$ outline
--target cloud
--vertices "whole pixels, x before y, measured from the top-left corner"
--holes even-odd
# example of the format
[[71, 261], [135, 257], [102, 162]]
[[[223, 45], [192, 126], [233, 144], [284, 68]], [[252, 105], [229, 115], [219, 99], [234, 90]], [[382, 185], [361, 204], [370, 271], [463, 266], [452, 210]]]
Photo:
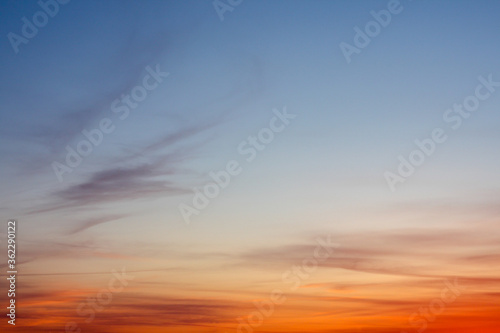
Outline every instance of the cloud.
[[[107, 326], [119, 331], [122, 324], [128, 327], [144, 327], [144, 321], [152, 328], [166, 328], [171, 331], [194, 330], [201, 332], [221, 332], [234, 330], [238, 324], [237, 318], [245, 317], [255, 309], [254, 301], [268, 299], [270, 291], [277, 287], [283, 290], [287, 299], [285, 303], [275, 307], [277, 311], [265, 321], [260, 331], [266, 332], [267, 327], [277, 332], [302, 332], [301, 323], [308, 322], [308, 332], [321, 333], [330, 331], [356, 333], [356, 324], [368, 332], [399, 332], [408, 328], [408, 316], [439, 296], [445, 285], [444, 281], [458, 277], [459, 284], [467, 287], [458, 301], [448, 306], [445, 313], [431, 326], [434, 333], [450, 333], [449, 329], [460, 328], [459, 322], [466, 316], [468, 321], [486, 329], [496, 325], [494, 312], [498, 295], [496, 288], [500, 279], [491, 274], [498, 247], [498, 236], [484, 229], [416, 229], [346, 233], [323, 232], [288, 245], [259, 248], [242, 253], [230, 253], [217, 259], [230, 262], [238, 259], [242, 268], [275, 270], [289, 269], [314, 253], [315, 243], [310, 240], [330, 233], [332, 241], [340, 244], [331, 257], [319, 264], [318, 270], [302, 283], [302, 287], [292, 292], [277, 273], [277, 280], [257, 284], [258, 276], [249, 276], [238, 283], [246, 288], [235, 289], [232, 283], [230, 287], [224, 282], [228, 278], [220, 266], [211, 266], [212, 271], [220, 272], [220, 284], [209, 285], [189, 279], [181, 281], [170, 280], [171, 273], [180, 274], [179, 267], [129, 270], [129, 273], [141, 273], [141, 279], [130, 285], [131, 289], [113, 297], [113, 303], [89, 325], [83, 324], [83, 318], [76, 316], [74, 310], [82, 302], [96, 294], [101, 289], [70, 290], [63, 294], [45, 295], [36, 290], [30, 290], [25, 300], [30, 314], [27, 323], [37, 322], [39, 327], [55, 329], [67, 321], [82, 323], [82, 330], [90, 332], [106, 332]], [[25, 274], [28, 282], [39, 275], [84, 277], [88, 275], [104, 275], [110, 272], [89, 271], [85, 272], [70, 272]], [[91, 243], [79, 243], [74, 249], [63, 243], [64, 253], [73, 258], [79, 247], [92, 247]], [[41, 309], [55, 321], [40, 323], [41, 318], [35, 309]], [[197, 261], [200, 256], [183, 253], [184, 261]], [[191, 293], [207, 292], [208, 297], [189, 297]], [[53, 255], [59, 245], [53, 243], [48, 254]], [[174, 296], [178, 290], [187, 293], [185, 297]], [[197, 269], [193, 268], [181, 274], [196, 274]], [[343, 274], [329, 274], [330, 270], [342, 270]], [[40, 304], [48, 299], [57, 300]]]
[[[154, 196], [171, 196], [186, 193], [186, 189], [165, 178], [182, 172], [177, 169], [182, 153], [174, 152], [157, 157], [151, 157], [149, 163], [141, 163], [131, 166], [116, 165], [90, 174], [87, 179], [81, 182], [56, 191], [51, 194], [52, 202], [31, 211], [30, 214], [36, 214], [70, 208], [75, 208], [93, 205], [103, 205], [110, 202], [143, 199]], [[98, 216], [97, 221], [102, 218]]]
[[[466, 272], [465, 267], [482, 267], [486, 270], [491, 263], [497, 260], [500, 241], [500, 236], [485, 227], [480, 229], [447, 229], [443, 228], [427, 229], [412, 229], [345, 234], [328, 232], [316, 235], [313, 239], [331, 234], [332, 240], [342, 245], [335, 250], [334, 254], [319, 264], [322, 268], [349, 270], [353, 272], [397, 276], [409, 278], [445, 278], [450, 277], [451, 273], [446, 274], [447, 269], [453, 269], [455, 275], [460, 273], [463, 278], [480, 278]], [[275, 247], [260, 248], [240, 255], [240, 266], [266, 269], [272, 267], [285, 267], [295, 264], [300, 264], [302, 260], [313, 255], [316, 246], [315, 241], [306, 243]], [[474, 252], [474, 256], [466, 255]]]
[[126, 216], [127, 215], [122, 214], [120, 215], [113, 215], [97, 218], [90, 219], [85, 221], [81, 222], [77, 225], [69, 232], [68, 231], [68, 235], [71, 235], [88, 229], [94, 226], [105, 223], [115, 221], [122, 218]]

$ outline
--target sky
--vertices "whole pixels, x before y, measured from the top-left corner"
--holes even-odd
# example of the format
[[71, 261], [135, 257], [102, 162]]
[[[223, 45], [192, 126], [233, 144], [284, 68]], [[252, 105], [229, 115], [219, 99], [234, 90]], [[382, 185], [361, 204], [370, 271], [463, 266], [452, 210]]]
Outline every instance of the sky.
[[[7, 0], [0, 2], [0, 86], [0, 128], [2, 248], [7, 249], [7, 220], [16, 219], [16, 327], [4, 316], [0, 330], [24, 332], [334, 333], [499, 333], [500, 279], [500, 188], [498, 147], [500, 143], [499, 1], [404, 0], [377, 1], [275, 0], [155, 1]], [[5, 252], [0, 285], [4, 309], [10, 304], [7, 256]]]

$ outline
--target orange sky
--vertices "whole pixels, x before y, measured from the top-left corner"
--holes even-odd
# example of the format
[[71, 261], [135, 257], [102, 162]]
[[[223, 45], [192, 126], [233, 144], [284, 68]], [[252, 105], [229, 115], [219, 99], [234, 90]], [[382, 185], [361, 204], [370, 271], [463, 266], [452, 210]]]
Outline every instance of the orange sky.
[[[93, 252], [94, 259], [125, 264], [109, 272], [95, 272], [68, 274], [24, 274], [19, 281], [17, 331], [22, 332], [61, 332], [68, 323], [68, 332], [122, 332], [248, 332], [372, 332], [427, 332], [446, 333], [499, 332], [500, 320], [498, 313], [499, 303], [497, 255], [500, 244], [496, 235], [489, 235], [477, 230], [396, 230], [388, 234], [373, 233], [357, 234], [319, 234], [297, 243], [222, 256], [217, 253], [207, 254], [191, 252], [183, 258], [183, 266], [169, 266], [169, 258], [156, 258], [155, 265], [163, 261], [164, 269], [136, 269], [145, 258], [124, 256], [117, 258], [111, 252], [104, 256], [98, 251]], [[60, 252], [39, 256], [48, 268], [54, 260], [61, 262], [65, 254]], [[201, 259], [206, 265], [198, 267]], [[8, 329], [4, 320], [1, 327]]]
[[76, 0], [0, 0], [0, 220], [16, 219], [16, 327], [7, 324], [7, 226], [0, 222], [0, 318], [0, 332], [159, 333], [500, 333], [500, 42], [500, 1], [472, 0]]

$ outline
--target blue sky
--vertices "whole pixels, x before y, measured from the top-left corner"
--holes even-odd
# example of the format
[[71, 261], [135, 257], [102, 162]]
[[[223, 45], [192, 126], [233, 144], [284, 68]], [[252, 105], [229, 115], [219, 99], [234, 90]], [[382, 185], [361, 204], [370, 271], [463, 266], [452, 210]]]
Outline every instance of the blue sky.
[[[41, 193], [50, 194], [87, 180], [100, 171], [128, 166], [111, 161], [140, 151], [166, 135], [186, 131], [186, 137], [162, 152], [179, 149], [188, 157], [177, 167], [183, 170], [174, 183], [183, 189], [204, 180], [208, 171], [218, 169], [235, 156], [237, 144], [266, 124], [273, 108], [286, 107], [299, 118], [249, 169], [258, 177], [276, 179], [278, 173], [286, 183], [306, 188], [317, 183], [310, 195], [321, 197], [329, 192], [351, 202], [369, 191], [369, 200], [403, 200], [390, 195], [384, 186], [383, 172], [397, 166], [397, 155], [407, 155], [414, 147], [413, 140], [426, 138], [435, 127], [444, 126], [442, 118], [444, 111], [474, 91], [478, 76], [497, 75], [498, 44], [494, 42], [498, 25], [495, 2], [450, 2], [438, 5], [430, 1], [401, 2], [403, 12], [392, 16], [391, 23], [347, 64], [338, 44], [342, 42], [353, 43], [355, 25], [362, 28], [371, 20], [370, 11], [387, 9], [387, 2], [331, 2], [325, 1], [245, 2], [226, 14], [222, 23], [210, 2], [75, 2], [60, 6], [58, 14], [15, 54], [6, 37], [1, 52], [7, 66], [2, 67], [2, 152], [5, 158], [3, 180], [12, 188], [19, 188], [24, 196], [37, 197]], [[497, 144], [498, 99], [494, 94], [439, 150], [416, 175], [426, 186], [437, 178], [447, 181], [436, 194], [453, 197], [456, 192], [447, 190], [466, 170], [481, 167], [487, 172], [470, 172], [480, 191], [487, 190], [498, 159], [494, 155], [484, 160], [484, 151], [494, 150]], [[84, 138], [80, 131], [93, 129], [104, 116], [115, 120], [116, 130], [60, 184], [55, 176], [50, 162], [64, 160], [66, 145], [74, 146]], [[121, 121], [110, 111], [112, 102], [137, 84], [146, 73], [145, 67], [157, 65], [170, 74], [127, 119]], [[39, 9], [37, 4], [29, 2], [4, 2], [3, 7], [2, 33], [20, 32], [22, 15], [29, 17]], [[426, 196], [417, 179], [401, 190]], [[242, 177], [241, 193], [249, 194], [255, 181]], [[149, 163], [156, 157], [143, 155], [140, 163]], [[15, 215], [24, 213], [22, 208], [11, 212]]]
[[[386, 10], [389, 1], [244, 1], [220, 19], [211, 1], [72, 1], [59, 7], [59, 12], [15, 53], [7, 35], [12, 32], [20, 35], [24, 16], [30, 20], [41, 7], [34, 1], [3, 1], [0, 5], [1, 65], [0, 151], [2, 158], [0, 195], [4, 214], [22, 221], [27, 242], [40, 242], [49, 248], [56, 243], [96, 244], [113, 251], [128, 251], [127, 243], [151, 241], [158, 252], [173, 248], [172, 261], [182, 262], [182, 248], [188, 244], [203, 253], [254, 250], [273, 244], [287, 244], [324, 230], [346, 233], [388, 232], [400, 228], [470, 228], [473, 220], [482, 219], [487, 230], [498, 212], [499, 164], [500, 91], [493, 92], [455, 132], [442, 118], [445, 111], [474, 93], [480, 76], [500, 82], [498, 30], [499, 1], [400, 1], [403, 10], [348, 63], [339, 46], [342, 42], [353, 44], [355, 30], [373, 20], [370, 11]], [[184, 224], [177, 205], [192, 201], [193, 188], [206, 185], [210, 171], [222, 170], [229, 160], [240, 160], [243, 170], [190, 225]], [[391, 192], [383, 175], [387, 171], [396, 172], [399, 154], [407, 157], [416, 147], [413, 140], [424, 140], [437, 127], [445, 129], [448, 137], [413, 175]], [[111, 119], [116, 130], [103, 136], [102, 143], [60, 182], [54, 173], [52, 163], [66, 160], [66, 145], [74, 148], [85, 138], [81, 131], [96, 129], [104, 118]], [[275, 108], [298, 116], [249, 164], [237, 151], [239, 143], [268, 125]], [[148, 68], [170, 73], [123, 121], [112, 111], [112, 103], [142, 84]], [[43, 265], [35, 262], [31, 272], [43, 270]]]

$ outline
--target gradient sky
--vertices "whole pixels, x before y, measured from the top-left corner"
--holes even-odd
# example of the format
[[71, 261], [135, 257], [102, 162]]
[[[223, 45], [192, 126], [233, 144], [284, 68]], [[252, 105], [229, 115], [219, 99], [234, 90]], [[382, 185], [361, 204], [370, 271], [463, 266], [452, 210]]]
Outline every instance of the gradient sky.
[[[70, 1], [15, 53], [7, 34], [21, 34], [23, 16], [31, 20], [40, 7], [36, 1], [0, 1], [1, 68], [0, 109], [1, 197], [2, 219], [18, 219], [18, 332], [64, 332], [67, 322], [75, 322], [81, 332], [238, 332], [238, 327], [275, 288], [283, 291], [287, 299], [252, 332], [279, 333], [402, 333], [500, 333], [500, 232], [500, 167], [500, 87], [454, 131], [443, 118], [444, 112], [474, 93], [481, 77], [500, 81], [499, 1], [400, 1], [401, 10], [348, 64], [339, 45], [343, 42], [354, 45], [355, 27], [363, 28], [372, 18], [370, 12], [386, 9], [390, 1], [279, 1], [245, 0], [219, 17], [211, 1]], [[239, 162], [243, 171], [187, 225], [179, 211], [180, 203], [192, 205], [193, 191], [211, 181], [209, 172], [223, 170], [231, 159]], [[391, 191], [383, 174], [397, 171], [399, 154], [407, 158], [417, 147], [413, 141], [429, 138], [434, 128], [442, 128], [448, 137], [406, 181]], [[52, 162], [65, 162], [67, 145], [74, 148], [85, 138], [81, 131], [96, 129], [103, 118], [111, 119], [115, 129], [60, 182], [53, 171]], [[297, 115], [250, 163], [237, 151], [240, 143], [268, 126], [276, 111]], [[148, 67], [170, 73], [124, 120], [112, 110], [112, 103], [143, 83]], [[89, 322], [77, 312], [80, 305], [106, 288], [114, 272], [124, 269], [134, 278]], [[337, 243], [339, 247], [295, 288], [281, 276], [314, 255], [317, 237]], [[409, 318], [440, 296], [444, 287], [457, 279], [464, 290], [434, 319], [411, 324]], [[0, 323], [1, 331], [13, 330], [5, 317]], [[1, 244], [5, 244], [7, 227], [3, 227]], [[2, 278], [1, 290], [9, 289]]]

